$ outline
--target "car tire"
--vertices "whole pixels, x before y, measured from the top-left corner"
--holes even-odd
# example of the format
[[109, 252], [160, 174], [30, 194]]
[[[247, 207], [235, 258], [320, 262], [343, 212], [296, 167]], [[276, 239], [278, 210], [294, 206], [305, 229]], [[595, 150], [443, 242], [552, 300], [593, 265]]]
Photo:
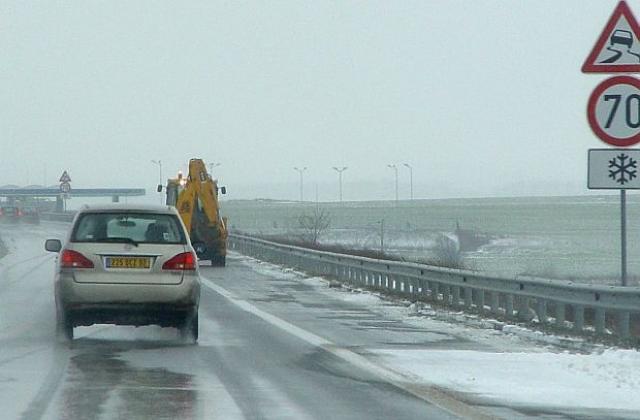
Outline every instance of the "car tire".
[[224, 256], [216, 256], [211, 259], [211, 262], [212, 266], [226, 267], [226, 256], [222, 255]]
[[197, 309], [188, 314], [179, 329], [181, 339], [186, 342], [189, 342], [193, 344], [197, 343], [199, 334], [199, 326], [198, 313]]
[[72, 341], [74, 337], [74, 331], [73, 320], [67, 315], [63, 314], [63, 315], [58, 316], [56, 324], [56, 331], [58, 338], [64, 341]]

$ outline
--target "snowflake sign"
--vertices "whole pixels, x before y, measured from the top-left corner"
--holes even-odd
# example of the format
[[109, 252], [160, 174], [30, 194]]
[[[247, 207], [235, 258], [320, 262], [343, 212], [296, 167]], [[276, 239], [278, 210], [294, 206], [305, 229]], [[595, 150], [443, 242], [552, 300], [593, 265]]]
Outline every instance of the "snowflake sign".
[[609, 161], [609, 177], [613, 179], [619, 184], [623, 185], [636, 177], [637, 171], [637, 161], [630, 157], [624, 153], [621, 153]]
[[635, 189], [640, 189], [640, 149], [590, 149], [588, 156], [588, 189], [594, 189], [618, 190]]

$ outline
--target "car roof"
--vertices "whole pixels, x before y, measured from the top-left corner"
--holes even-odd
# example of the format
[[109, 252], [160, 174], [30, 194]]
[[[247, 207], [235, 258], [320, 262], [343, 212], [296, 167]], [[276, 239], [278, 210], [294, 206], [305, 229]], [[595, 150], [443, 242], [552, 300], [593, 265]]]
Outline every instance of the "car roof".
[[77, 213], [115, 213], [119, 212], [138, 213], [170, 214], [174, 216], [177, 212], [173, 206], [148, 205], [140, 204], [112, 204], [108, 205], [84, 205]]

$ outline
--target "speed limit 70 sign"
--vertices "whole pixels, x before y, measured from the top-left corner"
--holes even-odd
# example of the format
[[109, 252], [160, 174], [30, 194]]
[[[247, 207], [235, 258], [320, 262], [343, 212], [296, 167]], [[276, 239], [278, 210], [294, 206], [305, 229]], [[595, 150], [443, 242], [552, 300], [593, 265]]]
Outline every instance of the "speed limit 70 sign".
[[596, 87], [589, 99], [587, 112], [589, 124], [596, 135], [605, 142], [611, 145], [622, 147], [630, 146], [640, 142], [640, 80], [629, 76], [617, 76], [606, 80]]

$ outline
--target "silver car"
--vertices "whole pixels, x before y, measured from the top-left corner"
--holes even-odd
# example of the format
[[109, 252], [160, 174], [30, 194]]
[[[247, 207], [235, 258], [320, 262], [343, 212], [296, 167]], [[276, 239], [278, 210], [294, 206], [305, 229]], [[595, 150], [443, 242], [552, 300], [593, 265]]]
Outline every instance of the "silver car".
[[156, 324], [165, 327], [177, 327], [185, 340], [198, 341], [198, 309], [200, 294], [200, 285], [197, 258], [179, 214], [173, 207], [112, 205], [99, 207], [85, 207], [76, 214], [64, 246], [58, 239], [48, 239], [45, 244], [46, 251], [59, 252], [55, 277], [55, 293], [58, 333], [66, 339], [73, 339], [73, 327], [97, 324], [144, 325]]

